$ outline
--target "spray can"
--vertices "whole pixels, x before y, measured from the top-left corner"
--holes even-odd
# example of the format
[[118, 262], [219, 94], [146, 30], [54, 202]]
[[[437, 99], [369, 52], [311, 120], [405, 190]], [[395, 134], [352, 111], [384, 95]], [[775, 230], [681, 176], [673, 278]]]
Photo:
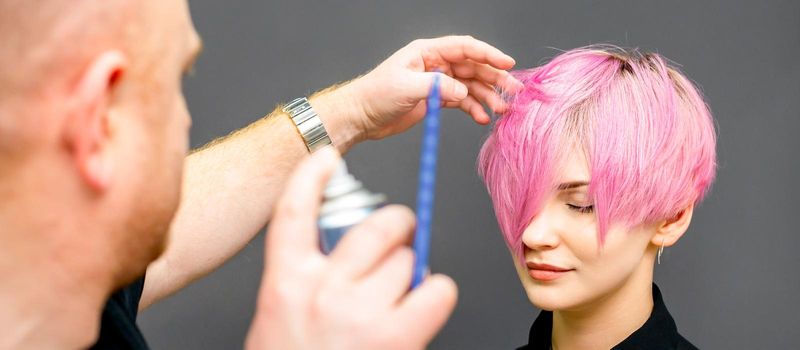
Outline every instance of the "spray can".
[[346, 164], [343, 159], [324, 190], [324, 200], [320, 212], [318, 223], [320, 234], [320, 247], [325, 254], [329, 254], [347, 231], [365, 219], [374, 211], [386, 204], [386, 196], [378, 193], [373, 193], [363, 187], [362, 183], [354, 178], [348, 171]]

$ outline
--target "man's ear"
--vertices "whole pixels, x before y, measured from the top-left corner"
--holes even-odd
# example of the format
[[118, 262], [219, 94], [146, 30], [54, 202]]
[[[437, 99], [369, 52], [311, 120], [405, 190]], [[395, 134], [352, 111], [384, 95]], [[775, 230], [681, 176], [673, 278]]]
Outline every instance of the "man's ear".
[[659, 223], [656, 229], [656, 233], [651, 240], [651, 244], [660, 247], [660, 246], [669, 247], [676, 243], [688, 229], [693, 213], [694, 205], [693, 203], [672, 217]]
[[109, 126], [110, 114], [119, 85], [120, 78], [127, 68], [127, 61], [122, 53], [118, 51], [108, 51], [100, 54], [93, 59], [79, 77], [70, 94], [71, 98], [68, 117], [65, 124], [63, 138], [81, 177], [92, 190], [102, 192], [110, 185], [114, 171], [114, 158], [111, 151], [111, 130]]

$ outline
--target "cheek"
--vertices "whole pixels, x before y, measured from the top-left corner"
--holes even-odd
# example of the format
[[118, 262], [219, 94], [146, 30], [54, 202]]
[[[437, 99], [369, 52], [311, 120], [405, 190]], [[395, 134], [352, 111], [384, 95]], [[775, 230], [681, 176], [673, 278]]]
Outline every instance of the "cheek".
[[158, 177], [162, 179], [159, 185], [165, 201], [174, 204], [179, 195], [180, 183], [182, 177], [183, 163], [188, 150], [188, 115], [182, 97], [175, 87], [169, 88], [172, 98], [164, 98], [157, 104], [158, 108], [151, 110], [153, 119], [151, 123], [152, 127], [152, 147], [149, 154], [153, 167], [158, 169]]
[[178, 89], [172, 94], [173, 98], [166, 103], [161, 116], [162, 120], [160, 121], [161, 127], [160, 134], [162, 138], [164, 150], [171, 154], [170, 160], [174, 161], [174, 158], [185, 156], [188, 150], [189, 144], [189, 128], [191, 124], [191, 120], [182, 95]]
[[592, 286], [598, 293], [602, 293], [620, 285], [632, 275], [642, 262], [647, 243], [643, 240], [640, 232], [630, 232], [623, 230], [613, 229], [608, 232], [603, 246], [597, 249], [599, 242], [595, 241], [594, 248], [582, 250], [579, 258], [581, 262], [581, 278], [587, 286]]
[[180, 134], [178, 138], [181, 142], [181, 145], [185, 153], [188, 149], [189, 143], [189, 133], [192, 122], [191, 121], [191, 117], [184, 97], [181, 91], [177, 90], [177, 98], [175, 114], [177, 124], [176, 128], [179, 130], [175, 132]]
[[587, 265], [593, 265], [602, 257], [598, 255], [599, 249], [599, 242], [597, 236], [597, 230], [596, 225], [592, 222], [581, 223], [573, 221], [570, 225], [563, 230], [562, 239], [563, 243], [571, 252], [578, 261], [580, 267]]

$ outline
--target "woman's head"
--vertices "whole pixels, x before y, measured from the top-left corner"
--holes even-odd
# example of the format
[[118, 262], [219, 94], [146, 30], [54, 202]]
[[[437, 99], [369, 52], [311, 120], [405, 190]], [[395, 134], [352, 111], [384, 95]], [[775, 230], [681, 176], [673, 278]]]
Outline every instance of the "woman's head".
[[[687, 228], [694, 204], [702, 199], [715, 175], [715, 135], [712, 118], [700, 94], [692, 83], [657, 54], [645, 54], [604, 47], [591, 47], [564, 52], [543, 66], [514, 73], [526, 87], [511, 98], [508, 110], [496, 123], [479, 156], [479, 172], [487, 185], [504, 238], [519, 262], [520, 275], [532, 301], [543, 308], [563, 308], [575, 306], [619, 286], [638, 271], [651, 269], [654, 247], [673, 244]], [[565, 273], [542, 272], [536, 264], [556, 265], [570, 271]]]

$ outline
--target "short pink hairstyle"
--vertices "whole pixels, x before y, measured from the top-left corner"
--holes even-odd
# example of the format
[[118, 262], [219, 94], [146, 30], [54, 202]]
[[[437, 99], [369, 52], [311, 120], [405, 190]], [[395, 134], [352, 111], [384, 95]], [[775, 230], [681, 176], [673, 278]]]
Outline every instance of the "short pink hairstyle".
[[511, 251], [522, 257], [521, 235], [544, 202], [556, 189], [565, 155], [573, 149], [585, 152], [591, 176], [589, 188], [598, 222], [598, 241], [602, 245], [609, 227], [616, 224], [629, 228], [645, 223], [652, 223], [672, 217], [691, 204], [701, 201], [714, 179], [716, 166], [716, 138], [712, 116], [698, 89], [683, 75], [658, 54], [627, 51], [612, 47], [598, 46], [572, 50], [561, 54], [542, 66], [512, 73], [525, 85], [522, 91], [508, 98], [509, 108], [496, 122], [479, 155], [478, 170], [488, 189], [501, 230]]

